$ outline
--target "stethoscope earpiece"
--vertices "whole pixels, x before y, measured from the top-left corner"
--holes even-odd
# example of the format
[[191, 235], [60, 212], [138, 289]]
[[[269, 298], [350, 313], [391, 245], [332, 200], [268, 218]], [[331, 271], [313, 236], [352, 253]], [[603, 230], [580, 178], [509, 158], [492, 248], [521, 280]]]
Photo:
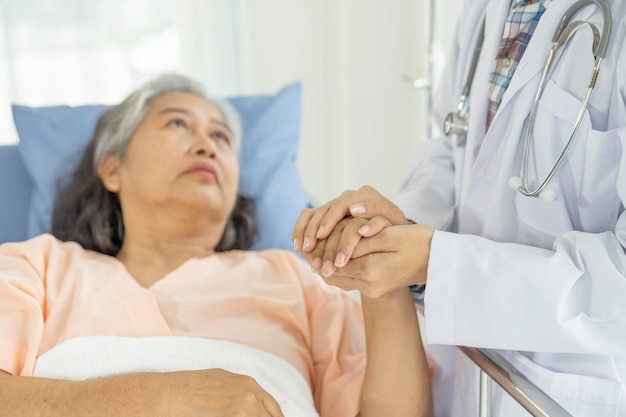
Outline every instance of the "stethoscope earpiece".
[[538, 195], [539, 198], [547, 202], [551, 202], [555, 200], [556, 198], [556, 192], [550, 189], [543, 189]]
[[521, 188], [523, 184], [522, 179], [518, 176], [514, 176], [510, 178], [508, 182], [509, 187], [515, 191], [517, 191]]

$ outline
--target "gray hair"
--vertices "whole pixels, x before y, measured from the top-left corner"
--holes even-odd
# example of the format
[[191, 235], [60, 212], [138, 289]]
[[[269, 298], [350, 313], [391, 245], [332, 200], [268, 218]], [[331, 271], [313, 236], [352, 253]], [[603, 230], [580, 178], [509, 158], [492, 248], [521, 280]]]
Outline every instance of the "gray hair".
[[232, 133], [233, 147], [234, 151], [239, 154], [241, 143], [242, 129], [239, 117], [235, 109], [227, 101], [209, 97], [203, 84], [185, 76], [177, 74], [165, 74], [141, 86], [132, 93], [122, 102], [107, 112], [102, 116], [110, 119], [104, 122], [110, 129], [101, 132], [96, 145], [94, 155], [94, 167], [98, 166], [103, 157], [107, 155], [124, 156], [131, 137], [146, 113], [149, 104], [152, 99], [170, 92], [186, 92], [202, 98], [216, 106], [220, 111]]
[[[125, 234], [122, 212], [118, 195], [107, 190], [97, 173], [97, 168], [102, 159], [108, 155], [124, 157], [132, 135], [143, 118], [152, 99], [170, 92], [186, 92], [200, 97], [217, 106], [232, 132], [233, 149], [238, 153], [241, 145], [241, 125], [236, 111], [228, 102], [209, 98], [201, 84], [186, 77], [175, 74], [166, 74], [140, 87], [119, 104], [111, 107], [100, 117], [94, 134], [67, 184], [62, 187], [56, 199], [52, 215], [51, 233], [62, 241], [73, 241], [81, 244], [84, 248], [115, 256], [121, 248]], [[222, 251], [237, 249], [250, 249], [257, 232], [256, 210], [252, 198], [239, 193], [235, 204], [215, 251]]]

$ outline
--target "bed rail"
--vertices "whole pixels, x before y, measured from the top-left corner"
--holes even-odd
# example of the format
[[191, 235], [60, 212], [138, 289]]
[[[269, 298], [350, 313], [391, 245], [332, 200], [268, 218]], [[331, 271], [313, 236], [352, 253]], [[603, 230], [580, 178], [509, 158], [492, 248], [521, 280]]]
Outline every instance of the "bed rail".
[[531, 414], [536, 417], [573, 417], [554, 400], [534, 384], [522, 373], [496, 351], [488, 349], [482, 349], [458, 346], [458, 348], [467, 356], [481, 369], [480, 380], [479, 417], [489, 417], [490, 380], [497, 382], [503, 389]]

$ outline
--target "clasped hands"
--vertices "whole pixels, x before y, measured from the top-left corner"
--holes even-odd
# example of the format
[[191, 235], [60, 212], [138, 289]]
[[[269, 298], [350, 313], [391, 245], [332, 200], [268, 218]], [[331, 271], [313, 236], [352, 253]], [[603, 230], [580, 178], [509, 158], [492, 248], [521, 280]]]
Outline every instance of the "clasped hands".
[[294, 251], [301, 253], [312, 269], [328, 283], [346, 290], [358, 290], [361, 294], [371, 298], [376, 298], [399, 289], [415, 284], [425, 284], [431, 243], [434, 230], [428, 226], [415, 224], [408, 220], [401, 210], [372, 187], [365, 186], [356, 191], [346, 191], [337, 198], [317, 208], [303, 210], [296, 224], [292, 235]]

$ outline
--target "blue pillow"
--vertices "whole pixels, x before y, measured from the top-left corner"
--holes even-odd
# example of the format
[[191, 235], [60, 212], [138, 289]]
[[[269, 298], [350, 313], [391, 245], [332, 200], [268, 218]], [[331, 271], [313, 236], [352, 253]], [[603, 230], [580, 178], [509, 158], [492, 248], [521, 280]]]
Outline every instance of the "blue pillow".
[[[253, 246], [255, 250], [274, 248], [292, 250], [291, 231], [302, 209], [307, 206], [307, 200], [296, 164], [300, 132], [301, 86], [299, 82], [285, 87], [275, 95], [242, 96], [227, 98], [240, 114], [243, 127], [243, 140], [239, 158], [241, 168], [240, 189], [255, 199], [259, 223], [259, 235]], [[25, 166], [34, 184], [28, 223], [28, 233], [29, 237], [50, 231], [51, 214], [57, 190], [58, 179], [69, 174], [77, 163], [84, 149], [91, 138], [98, 119], [107, 107], [103, 105], [35, 107], [12, 105], [13, 115], [20, 142], [18, 147]]]

